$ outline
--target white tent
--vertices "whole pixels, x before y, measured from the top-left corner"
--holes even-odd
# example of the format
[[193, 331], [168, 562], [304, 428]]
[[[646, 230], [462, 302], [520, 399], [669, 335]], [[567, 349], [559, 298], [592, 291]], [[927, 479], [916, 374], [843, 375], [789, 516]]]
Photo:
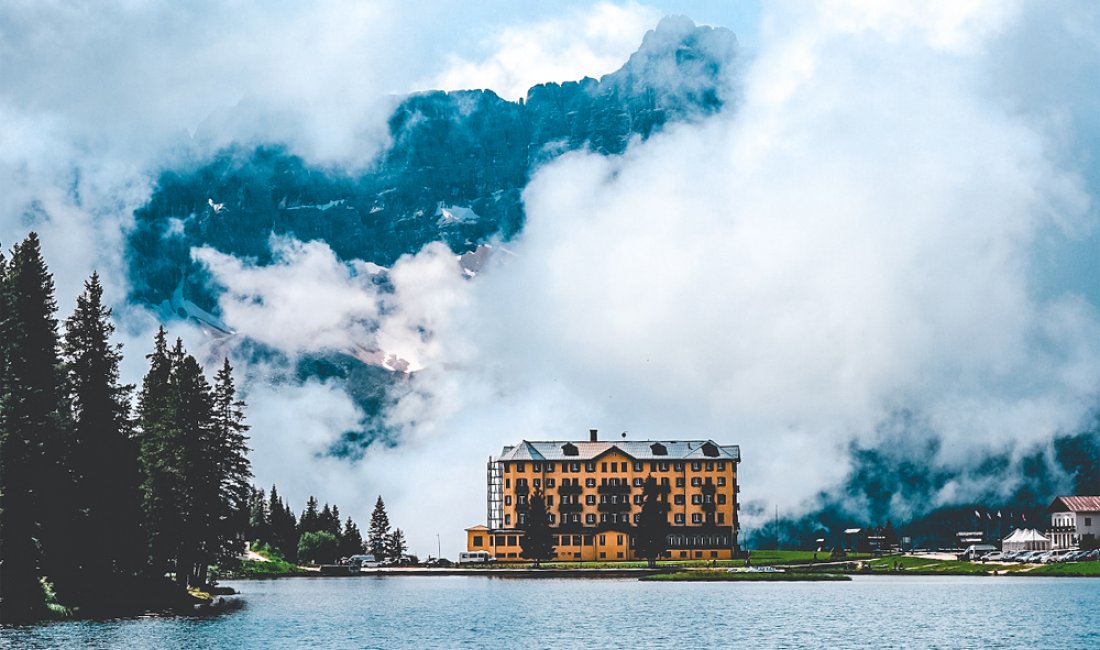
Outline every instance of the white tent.
[[1002, 551], [1050, 550], [1050, 540], [1035, 529], [1016, 529], [1002, 541]]

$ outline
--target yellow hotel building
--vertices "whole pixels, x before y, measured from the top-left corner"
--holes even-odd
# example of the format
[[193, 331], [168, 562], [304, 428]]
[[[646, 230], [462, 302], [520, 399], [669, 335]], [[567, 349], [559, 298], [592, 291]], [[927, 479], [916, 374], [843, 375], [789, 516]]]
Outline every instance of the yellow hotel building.
[[610, 561], [635, 559], [632, 531], [641, 513], [643, 484], [650, 475], [668, 489], [669, 523], [667, 559], [728, 559], [739, 554], [737, 464], [741, 461], [738, 445], [719, 445], [709, 440], [651, 441], [599, 441], [594, 429], [588, 441], [524, 441], [514, 446], [505, 446], [500, 456], [489, 460], [487, 468], [487, 524], [467, 528], [467, 551], [487, 551], [499, 561], [519, 561], [528, 499], [537, 490], [544, 495], [554, 538], [554, 559], [572, 561]]

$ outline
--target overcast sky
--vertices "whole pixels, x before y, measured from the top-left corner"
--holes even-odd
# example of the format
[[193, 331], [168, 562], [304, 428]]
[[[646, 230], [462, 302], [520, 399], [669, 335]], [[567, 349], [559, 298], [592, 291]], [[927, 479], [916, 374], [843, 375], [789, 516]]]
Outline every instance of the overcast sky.
[[[231, 291], [221, 306], [232, 327], [292, 355], [372, 341], [423, 366], [387, 417], [402, 443], [354, 464], [317, 454], [363, 416], [340, 385], [316, 380], [298, 386], [265, 382], [265, 368], [246, 368], [257, 481], [277, 484], [299, 506], [311, 492], [364, 522], [380, 492], [418, 551], [425, 554], [439, 532], [453, 555], [463, 528], [484, 518], [484, 460], [506, 442], [581, 435], [590, 427], [645, 437], [707, 437], [744, 446], [744, 498], [794, 511], [845, 474], [847, 443], [887, 444], [881, 424], [905, 410], [944, 445], [929, 464], [955, 469], [992, 450], [1021, 455], [1078, 426], [1100, 400], [1100, 240], [1097, 214], [1100, 20], [1092, 3], [960, 2], [719, 2], [223, 2], [27, 2], [0, 6], [0, 240], [6, 248], [33, 227], [41, 232], [64, 312], [92, 269], [100, 269], [123, 322], [129, 381], [140, 378], [153, 317], [122, 302], [127, 288], [120, 253], [133, 210], [148, 200], [157, 171], [232, 142], [282, 141], [311, 162], [355, 171], [386, 146], [385, 120], [395, 95], [430, 88], [490, 88], [514, 100], [532, 84], [605, 74], [619, 67], [664, 14], [733, 29], [741, 44], [740, 97], [703, 124], [677, 127], [614, 158], [576, 153], [543, 168], [525, 191], [528, 229], [474, 281], [464, 279], [452, 254], [435, 244], [393, 266], [394, 294], [382, 296], [361, 279], [362, 261], [340, 261], [323, 242], [277, 241], [277, 262], [264, 269], [204, 247], [193, 252]], [[934, 498], [951, 504], [997, 488], [958, 480]], [[201, 332], [174, 325], [194, 350], [208, 345]]]

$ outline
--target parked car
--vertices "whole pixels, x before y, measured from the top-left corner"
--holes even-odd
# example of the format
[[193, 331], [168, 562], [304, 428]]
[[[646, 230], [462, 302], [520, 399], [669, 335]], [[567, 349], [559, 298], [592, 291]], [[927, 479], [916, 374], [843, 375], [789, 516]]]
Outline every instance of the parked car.
[[1003, 553], [999, 551], [995, 551], [985, 555], [980, 558], [983, 561], [992, 561], [996, 562], [1003, 561]]
[[424, 566], [434, 568], [445, 568], [452, 567], [454, 563], [446, 558], [430, 558], [425, 562]]
[[378, 562], [373, 554], [356, 554], [358, 555], [353, 555], [348, 558], [348, 563], [357, 565], [361, 567], [370, 568], [374, 568], [380, 566], [380, 562]]

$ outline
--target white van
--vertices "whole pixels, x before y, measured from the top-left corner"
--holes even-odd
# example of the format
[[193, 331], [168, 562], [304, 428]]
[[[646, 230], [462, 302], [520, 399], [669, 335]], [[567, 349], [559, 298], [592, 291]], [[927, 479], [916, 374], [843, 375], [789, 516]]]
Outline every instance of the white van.
[[474, 551], [470, 552], [459, 552], [458, 564], [477, 563], [482, 563], [495, 562], [496, 559], [487, 551]]

